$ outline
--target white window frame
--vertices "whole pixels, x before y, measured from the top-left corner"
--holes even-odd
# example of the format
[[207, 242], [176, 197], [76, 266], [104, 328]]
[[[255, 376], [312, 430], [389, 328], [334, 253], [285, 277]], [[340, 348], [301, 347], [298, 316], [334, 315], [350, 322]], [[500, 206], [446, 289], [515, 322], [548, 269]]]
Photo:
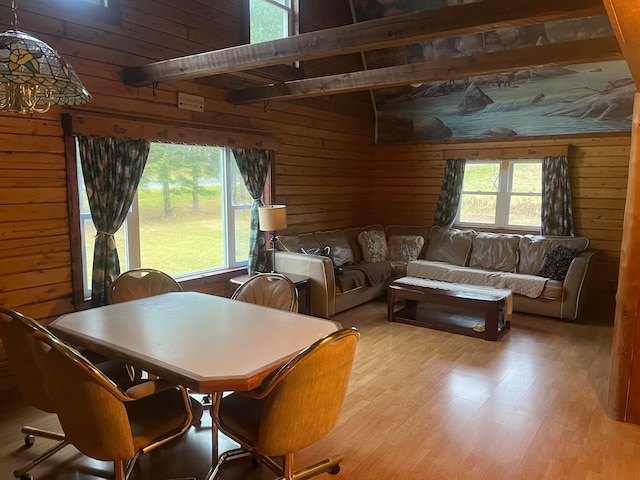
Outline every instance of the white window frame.
[[[221, 177], [225, 179], [222, 210], [222, 222], [225, 227], [223, 233], [224, 246], [223, 251], [223, 265], [193, 272], [186, 272], [172, 276], [177, 279], [229, 269], [247, 267], [249, 258], [236, 262], [235, 229], [236, 211], [251, 209], [251, 204], [233, 205], [232, 190], [229, 186], [233, 180], [230, 162], [235, 161], [230, 147], [217, 147], [211, 146], [211, 148], [221, 148], [223, 152], [222, 170]], [[137, 192], [121, 229], [124, 228], [125, 246], [126, 255], [122, 255], [120, 259], [122, 271], [143, 267], [141, 261], [139, 215], [138, 193]], [[84, 296], [88, 298], [91, 294], [91, 286], [88, 282], [87, 272], [92, 259], [87, 258], [85, 247], [86, 237], [84, 223], [87, 219], [91, 219], [91, 213], [80, 213], [80, 226], [82, 250]], [[76, 141], [76, 157], [78, 172], [77, 178], [80, 203], [83, 199], [81, 166]]]
[[81, 0], [81, 1], [106, 8], [109, 8], [109, 0]]
[[465, 166], [470, 165], [493, 163], [499, 164], [500, 168], [498, 178], [498, 188], [497, 192], [488, 192], [468, 191], [462, 190], [460, 200], [460, 205], [464, 195], [487, 195], [496, 197], [496, 208], [495, 223], [491, 224], [487, 223], [466, 222], [460, 221], [461, 209], [459, 206], [454, 225], [469, 228], [469, 227], [482, 228], [503, 228], [511, 230], [528, 230], [540, 228], [540, 222], [536, 225], [527, 225], [509, 224], [509, 215], [512, 198], [520, 196], [529, 197], [534, 196], [541, 197], [541, 192], [512, 192], [514, 170], [515, 165], [530, 164], [538, 164], [542, 170], [542, 159], [486, 159], [484, 160], [467, 160]]
[[[286, 4], [284, 5], [279, 2], [272, 0], [257, 0], [255, 1], [263, 2], [287, 12], [288, 16], [288, 30], [287, 34], [280, 38], [285, 38], [288, 36], [293, 36], [299, 34], [299, 0], [286, 0]], [[248, 28], [246, 41], [251, 44], [251, 31], [253, 22], [253, 18], [251, 12], [249, 0], [246, 0], [246, 23]]]

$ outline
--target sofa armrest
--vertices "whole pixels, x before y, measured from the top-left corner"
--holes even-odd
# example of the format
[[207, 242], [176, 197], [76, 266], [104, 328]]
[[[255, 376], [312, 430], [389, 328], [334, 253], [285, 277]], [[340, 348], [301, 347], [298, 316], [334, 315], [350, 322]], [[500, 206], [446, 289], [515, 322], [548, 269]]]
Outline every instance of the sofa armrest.
[[276, 271], [282, 273], [288, 273], [306, 276], [310, 278], [310, 314], [318, 317], [329, 318], [335, 314], [335, 281], [333, 263], [331, 259], [327, 257], [291, 252], [277, 251], [275, 257]]
[[584, 251], [572, 261], [564, 281], [563, 297], [562, 301], [561, 318], [575, 320], [583, 309], [588, 299], [588, 290], [594, 269], [594, 260], [597, 255], [596, 251]]

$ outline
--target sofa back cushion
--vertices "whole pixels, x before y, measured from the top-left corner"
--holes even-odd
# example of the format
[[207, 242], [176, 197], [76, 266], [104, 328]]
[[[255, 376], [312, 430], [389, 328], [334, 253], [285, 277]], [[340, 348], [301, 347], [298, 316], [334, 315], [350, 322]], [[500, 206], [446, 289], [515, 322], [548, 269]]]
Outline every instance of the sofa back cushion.
[[278, 235], [276, 243], [276, 248], [277, 250], [293, 252], [300, 252], [301, 247], [304, 250], [321, 249], [325, 246], [320, 244], [314, 233], [306, 233], [308, 234], [286, 235]]
[[[391, 249], [390, 239], [394, 236], [421, 236], [423, 239], [423, 245], [418, 255], [417, 259], [424, 259], [427, 248], [427, 241], [432, 226], [412, 226], [392, 225], [388, 225], [385, 229], [388, 244]], [[395, 260], [392, 257], [391, 260]]]
[[383, 225], [378, 224], [374, 224], [365, 227], [361, 227], [349, 228], [343, 230], [348, 242], [351, 247], [352, 252], [353, 256], [353, 263], [357, 264], [363, 261], [363, 258], [361, 248], [358, 242], [358, 236], [361, 232], [375, 230], [380, 231], [384, 231]]
[[476, 232], [472, 241], [472, 249], [469, 260], [469, 267], [503, 271], [506, 272], [515, 272], [518, 266], [518, 250], [520, 242], [520, 235], [490, 233], [486, 232]]
[[315, 235], [322, 248], [326, 246], [330, 246], [330, 254], [335, 266], [339, 267], [345, 265], [354, 264], [354, 258], [351, 246], [343, 230], [331, 230], [333, 231], [316, 232]]
[[541, 270], [544, 264], [546, 255], [553, 249], [558, 246], [564, 246], [582, 251], [586, 250], [589, 244], [589, 240], [584, 237], [556, 236], [528, 235], [523, 235], [520, 240], [520, 257], [518, 267], [518, 272], [535, 275]]
[[452, 228], [433, 226], [430, 231], [427, 247], [424, 260], [445, 262], [453, 265], [466, 266], [472, 246], [472, 240], [475, 232], [472, 230], [460, 230]]

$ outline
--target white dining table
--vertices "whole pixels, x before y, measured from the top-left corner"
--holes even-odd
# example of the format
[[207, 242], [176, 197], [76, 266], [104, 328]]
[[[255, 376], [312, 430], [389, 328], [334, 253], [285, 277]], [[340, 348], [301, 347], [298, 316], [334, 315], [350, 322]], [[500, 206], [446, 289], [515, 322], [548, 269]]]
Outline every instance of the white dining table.
[[[267, 376], [301, 350], [328, 334], [340, 329], [341, 325], [337, 322], [195, 292], [174, 292], [62, 315], [48, 326], [60, 338], [70, 343], [123, 362], [200, 393], [216, 395], [226, 391], [247, 391], [259, 386]], [[212, 427], [212, 466], [217, 460], [217, 429]]]

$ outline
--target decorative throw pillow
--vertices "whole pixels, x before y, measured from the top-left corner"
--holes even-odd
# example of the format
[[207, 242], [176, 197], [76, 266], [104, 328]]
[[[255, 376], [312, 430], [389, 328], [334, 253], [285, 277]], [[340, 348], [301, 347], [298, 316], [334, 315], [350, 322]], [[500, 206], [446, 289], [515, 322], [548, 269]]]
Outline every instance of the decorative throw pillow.
[[401, 261], [405, 262], [412, 261], [417, 259], [424, 245], [424, 237], [413, 235], [395, 235], [390, 237], [388, 243], [389, 255], [390, 261]]
[[564, 281], [565, 278], [571, 263], [575, 257], [579, 255], [580, 251], [577, 249], [571, 248], [564, 246], [558, 246], [545, 255], [545, 261], [541, 269], [536, 275], [539, 276], [549, 278], [553, 280]]
[[357, 239], [362, 251], [363, 261], [368, 263], [386, 261], [388, 258], [388, 248], [384, 231], [378, 230], [367, 230], [369, 231], [364, 231], [358, 234]]
[[330, 257], [330, 247], [328, 246], [323, 247], [325, 248], [310, 248], [306, 249], [302, 247], [300, 249], [300, 253], [306, 254], [310, 254], [322, 256]]

